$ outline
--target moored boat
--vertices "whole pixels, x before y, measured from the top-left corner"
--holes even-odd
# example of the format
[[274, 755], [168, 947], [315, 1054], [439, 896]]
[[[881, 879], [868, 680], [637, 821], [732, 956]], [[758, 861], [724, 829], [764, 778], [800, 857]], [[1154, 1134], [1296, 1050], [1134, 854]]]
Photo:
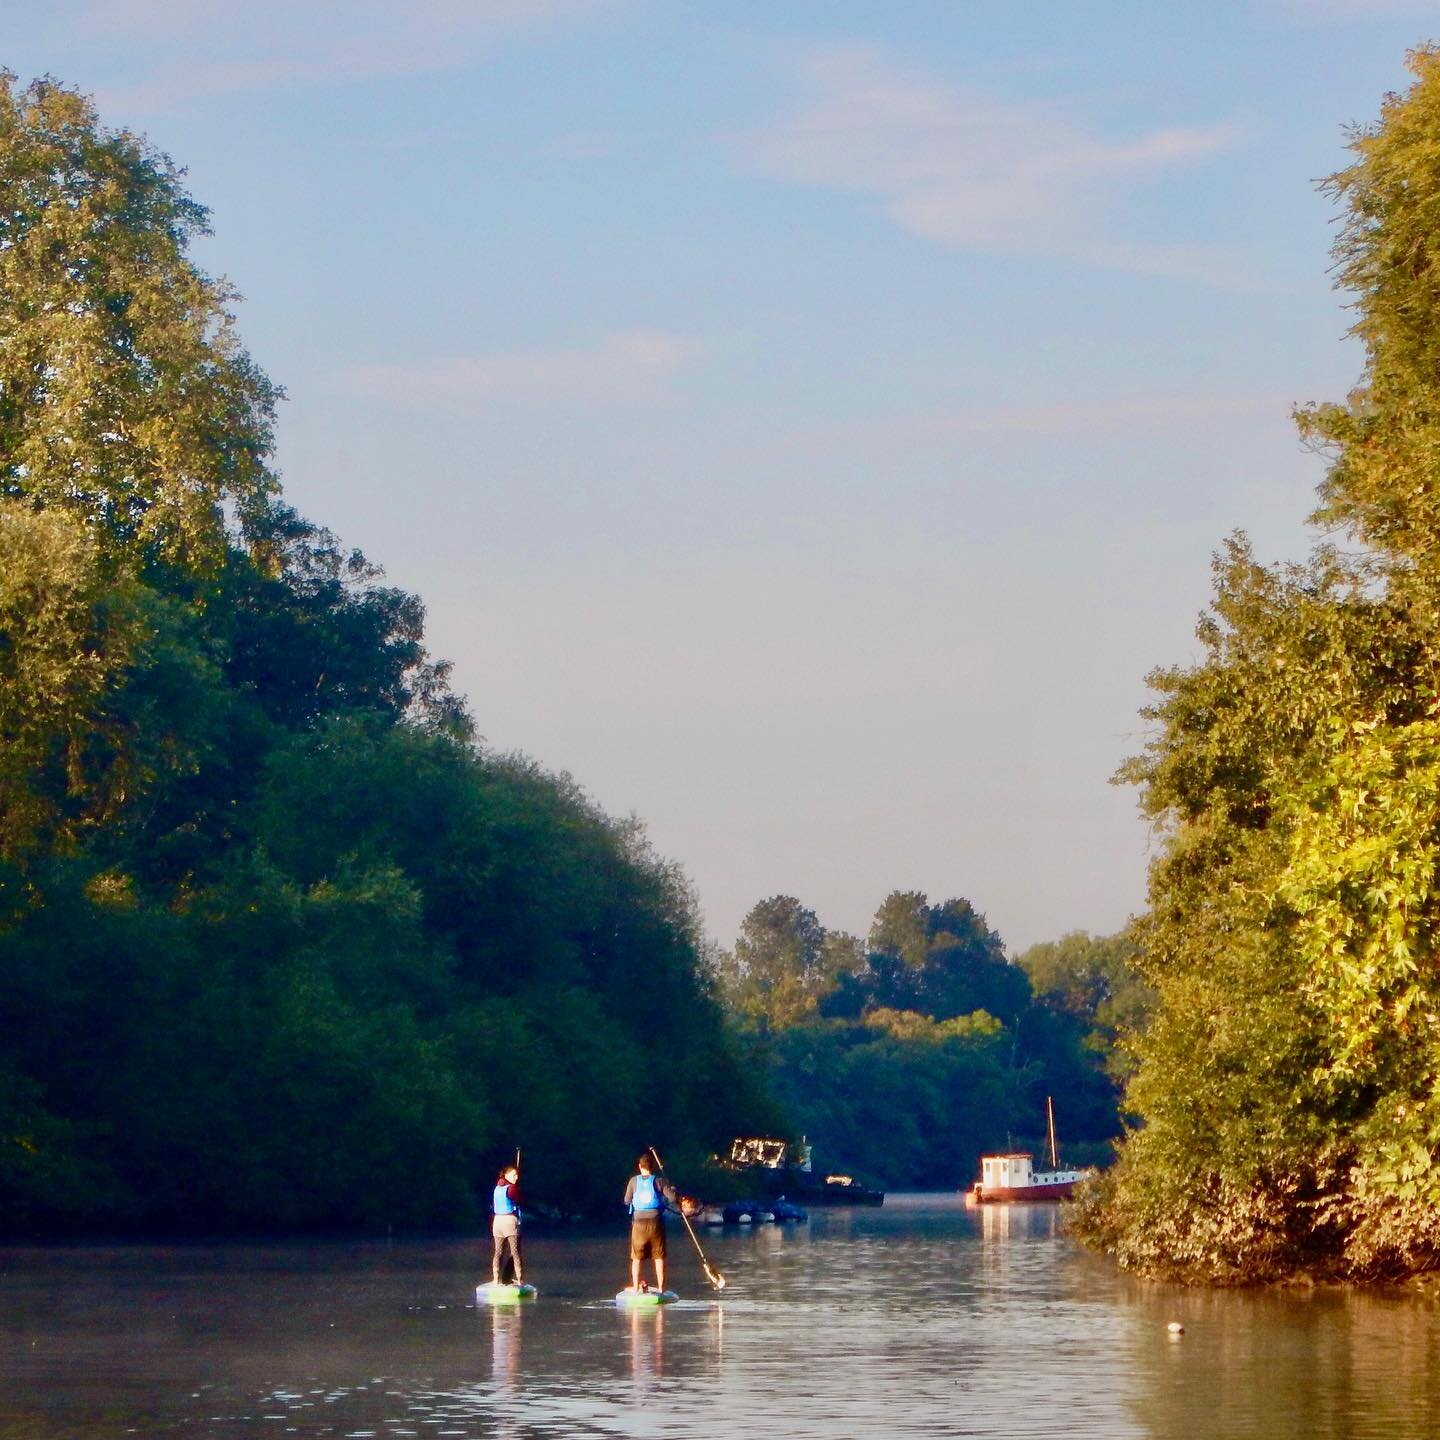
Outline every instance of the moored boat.
[[1033, 1170], [1033, 1157], [1027, 1152], [1013, 1152], [1007, 1154], [981, 1157], [982, 1177], [965, 1193], [966, 1205], [1013, 1202], [1057, 1202], [1071, 1198], [1077, 1184], [1094, 1173], [1093, 1169], [1078, 1169], [1039, 1171]]
[[[728, 1157], [712, 1157], [712, 1162], [721, 1168], [748, 1177], [753, 1185], [753, 1192], [763, 1196], [762, 1205], [771, 1206], [778, 1202], [787, 1202], [794, 1207], [835, 1205], [852, 1206], [884, 1204], [885, 1192], [868, 1187], [848, 1174], [832, 1174], [821, 1177], [811, 1171], [810, 1145], [803, 1138], [796, 1147], [781, 1138], [735, 1138]], [[797, 1219], [802, 1216], [778, 1214], [770, 1218]]]
[[1066, 1169], [1059, 1168], [1052, 1100], [1047, 1096], [1047, 1122], [1051, 1169], [1037, 1172], [1033, 1167], [1033, 1156], [1028, 1152], [1016, 1151], [981, 1157], [981, 1178], [964, 1192], [966, 1206], [989, 1203], [1056, 1202], [1070, 1199], [1079, 1183], [1096, 1173], [1093, 1167]]

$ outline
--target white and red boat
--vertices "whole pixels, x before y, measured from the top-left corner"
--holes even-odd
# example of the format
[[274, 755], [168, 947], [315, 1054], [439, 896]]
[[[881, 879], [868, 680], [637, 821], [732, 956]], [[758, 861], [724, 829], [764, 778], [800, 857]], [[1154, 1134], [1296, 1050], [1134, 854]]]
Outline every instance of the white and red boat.
[[1025, 1152], [1014, 1152], [1007, 1154], [982, 1157], [982, 1177], [965, 1194], [967, 1204], [1033, 1201], [1059, 1201], [1071, 1198], [1076, 1185], [1094, 1172], [1088, 1169], [1034, 1171], [1032, 1155]]
[[1071, 1198], [1077, 1184], [1094, 1174], [1094, 1169], [1059, 1169], [1054, 1126], [1053, 1107], [1047, 1097], [1047, 1117], [1052, 1168], [1046, 1172], [1033, 1170], [1033, 1156], [1028, 1152], [1015, 1152], [981, 1157], [981, 1179], [964, 1193], [966, 1206], [989, 1203], [1056, 1202]]

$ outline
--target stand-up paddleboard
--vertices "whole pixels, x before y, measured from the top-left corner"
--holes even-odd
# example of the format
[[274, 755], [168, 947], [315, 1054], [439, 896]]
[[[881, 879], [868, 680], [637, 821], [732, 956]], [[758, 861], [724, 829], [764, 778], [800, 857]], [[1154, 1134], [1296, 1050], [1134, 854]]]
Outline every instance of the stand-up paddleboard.
[[475, 1291], [477, 1304], [509, 1304], [535, 1298], [538, 1293], [537, 1287], [528, 1283], [503, 1283], [487, 1282], [477, 1286]]
[[657, 1306], [672, 1303], [679, 1298], [677, 1293], [669, 1290], [662, 1291], [648, 1290], [641, 1291], [626, 1288], [615, 1295], [615, 1304], [624, 1307], [638, 1307]]

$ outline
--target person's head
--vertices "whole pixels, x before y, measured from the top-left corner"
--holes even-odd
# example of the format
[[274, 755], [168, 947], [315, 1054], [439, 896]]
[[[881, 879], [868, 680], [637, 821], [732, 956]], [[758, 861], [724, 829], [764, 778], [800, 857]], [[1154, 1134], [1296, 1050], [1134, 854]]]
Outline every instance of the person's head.
[[516, 1166], [510, 1165], [501, 1171], [499, 1177], [500, 1181], [511, 1184], [518, 1183], [518, 1170]]
[[648, 1154], [640, 1156], [637, 1161], [637, 1168], [640, 1174], [649, 1176], [652, 1172], [652, 1166]]

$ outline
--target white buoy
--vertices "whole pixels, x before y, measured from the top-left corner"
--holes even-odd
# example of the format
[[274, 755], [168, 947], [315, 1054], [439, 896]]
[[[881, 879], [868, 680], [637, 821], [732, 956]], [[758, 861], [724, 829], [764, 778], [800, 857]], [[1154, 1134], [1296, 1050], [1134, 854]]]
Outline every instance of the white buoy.
[[1177, 1321], [1170, 1321], [1167, 1327], [1169, 1334], [1173, 1337], [1178, 1337], [1184, 1333], [1184, 1327], [1182, 1323]]

